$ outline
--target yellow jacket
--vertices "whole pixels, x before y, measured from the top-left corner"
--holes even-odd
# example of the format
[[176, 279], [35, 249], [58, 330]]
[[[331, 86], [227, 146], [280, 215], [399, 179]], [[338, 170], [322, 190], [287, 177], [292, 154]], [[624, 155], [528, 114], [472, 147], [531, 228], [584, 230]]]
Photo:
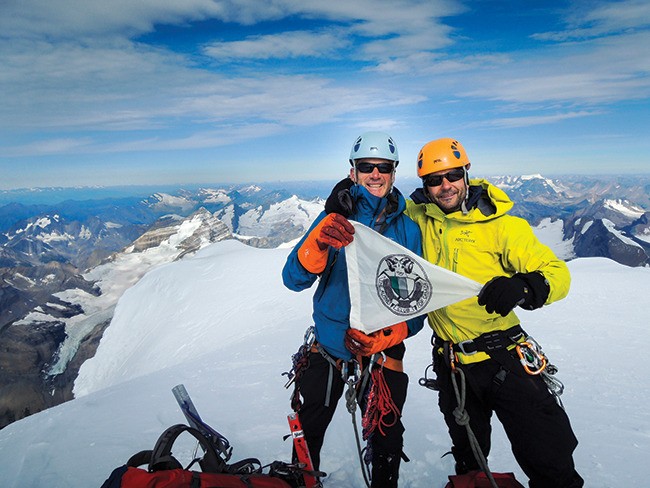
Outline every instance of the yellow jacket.
[[[518, 272], [523, 273], [540, 271], [549, 282], [550, 290], [546, 305], [567, 296], [570, 285], [570, 274], [564, 261], [557, 258], [550, 248], [538, 241], [527, 221], [507, 214], [514, 204], [503, 191], [483, 179], [470, 180], [470, 185], [482, 187], [483, 205], [490, 201], [493, 213], [486, 216], [476, 205], [465, 215], [460, 210], [446, 215], [435, 203], [415, 203], [408, 199], [406, 214], [418, 224], [422, 233], [423, 257], [432, 263], [460, 274], [483, 284], [497, 276], [511, 276]], [[473, 297], [435, 311], [428, 314], [429, 324], [439, 338], [456, 343], [475, 338], [487, 332], [508, 329], [520, 323], [514, 311], [503, 317], [496, 313], [489, 313], [477, 303], [477, 297]], [[462, 363], [478, 362], [487, 359], [485, 352], [459, 358]]]

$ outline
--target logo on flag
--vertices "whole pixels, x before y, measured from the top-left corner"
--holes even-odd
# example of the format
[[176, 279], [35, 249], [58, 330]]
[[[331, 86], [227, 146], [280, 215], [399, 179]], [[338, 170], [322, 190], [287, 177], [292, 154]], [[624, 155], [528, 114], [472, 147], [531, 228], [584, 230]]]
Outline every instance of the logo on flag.
[[397, 315], [403, 316], [417, 314], [421, 312], [428, 304], [433, 293], [432, 285], [421, 265], [405, 254], [390, 254], [381, 259], [378, 266], [376, 276], [376, 286], [377, 294], [383, 305]]

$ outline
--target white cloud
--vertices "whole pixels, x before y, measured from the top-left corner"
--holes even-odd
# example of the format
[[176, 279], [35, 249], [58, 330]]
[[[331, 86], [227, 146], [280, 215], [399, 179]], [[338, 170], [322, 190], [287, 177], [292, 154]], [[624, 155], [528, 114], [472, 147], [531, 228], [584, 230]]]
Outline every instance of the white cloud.
[[650, 3], [645, 0], [625, 0], [613, 2], [600, 2], [594, 6], [591, 2], [584, 3], [566, 15], [565, 22], [567, 26], [567, 30], [538, 33], [531, 36], [536, 39], [554, 41], [565, 41], [573, 39], [584, 39], [625, 32], [633, 31], [640, 28], [644, 28], [650, 26]]
[[[370, 71], [384, 72], [396, 74], [407, 74], [418, 77], [441, 76], [451, 76], [455, 75], [464, 76], [473, 72], [478, 75], [480, 70], [487, 68], [507, 66], [512, 61], [509, 55], [496, 53], [480, 54], [465, 56], [450, 57], [444, 53], [420, 51], [378, 63], [375, 67], [369, 68]], [[481, 83], [480, 79], [475, 82]]]
[[[206, 52], [213, 56], [263, 59], [309, 57], [321, 58], [343, 50], [350, 55], [350, 36], [372, 31], [397, 33], [411, 18], [416, 26], [423, 8], [430, 10], [438, 3], [405, 1], [397, 4], [391, 2], [229, 1], [190, 0], [181, 2], [152, 0], [137, 2], [118, 0], [109, 4], [56, 0], [40, 5], [31, 0], [4, 4], [0, 27], [6, 40], [0, 46], [0, 92], [4, 95], [0, 108], [0, 125], [8, 130], [27, 129], [118, 131], [160, 130], [184, 120], [183, 127], [232, 119], [234, 126], [248, 116], [255, 125], [269, 121], [287, 125], [326, 122], [354, 111], [368, 108], [416, 103], [423, 96], [372, 87], [359, 96], [356, 86], [348, 86], [346, 79], [309, 78], [301, 75], [276, 78], [273, 65], [243, 76], [217, 68], [213, 70], [199, 66], [194, 56], [132, 41], [130, 37], [151, 31], [156, 23], [182, 23], [210, 18], [243, 23], [294, 15], [314, 19], [339, 19], [334, 27], [311, 32], [298, 31], [252, 37], [238, 41], [211, 45]], [[66, 148], [54, 142], [68, 137], [55, 137], [33, 147], [39, 153], [46, 147]], [[22, 154], [30, 146], [8, 149], [5, 154]], [[452, 2], [442, 1], [440, 12], [452, 12]], [[187, 140], [193, 138], [180, 136], [173, 139]], [[156, 140], [148, 136], [142, 140]]]
[[[297, 31], [249, 37], [243, 40], [213, 43], [204, 49], [208, 55], [221, 59], [254, 58], [263, 59], [305, 56], [318, 57], [338, 52], [345, 48], [350, 48], [347, 53], [352, 59], [381, 60], [406, 55], [415, 51], [438, 49], [451, 43], [449, 36], [453, 29], [439, 21], [441, 17], [460, 13], [464, 8], [452, 1], [425, 2], [406, 0], [398, 2], [391, 0], [367, 0], [354, 2], [332, 2], [310, 1], [295, 2], [285, 8], [287, 14], [301, 15], [308, 19], [327, 19], [336, 23], [336, 28], [313, 32]], [[356, 49], [352, 44], [354, 40], [358, 43]]]
[[560, 121], [582, 117], [587, 117], [601, 114], [600, 112], [580, 111], [575, 111], [571, 112], [561, 112], [544, 115], [536, 115], [516, 117], [510, 117], [491, 119], [483, 123], [476, 124], [476, 126], [485, 126], [511, 128], [518, 127], [526, 127], [547, 124], [551, 124]]
[[139, 0], [135, 2], [131, 0], [114, 0], [110, 2], [67, 0], [51, 0], [44, 2], [37, 0], [18, 0], [3, 3], [3, 14], [0, 18], [0, 30], [5, 36], [16, 37], [41, 37], [65, 39], [121, 37], [130, 37], [153, 31], [155, 24], [176, 24], [213, 19], [250, 25], [263, 20], [276, 20], [296, 12], [292, 8], [291, 2], [255, 0]]
[[523, 103], [536, 103], [548, 101], [561, 101], [592, 105], [647, 98], [650, 94], [650, 51], [638, 48], [643, 45], [650, 45], [650, 31], [636, 34], [618, 36], [606, 39], [588, 41], [583, 43], [550, 47], [540, 52], [511, 53], [512, 62], [500, 67], [493, 77], [476, 71], [472, 76], [463, 94], [468, 96]]
[[221, 60], [276, 59], [303, 57], [322, 57], [336, 54], [340, 50], [345, 48], [351, 44], [340, 31], [330, 30], [321, 32], [298, 31], [286, 32], [275, 34], [252, 36], [240, 41], [220, 42], [210, 44], [204, 47], [204, 54]]

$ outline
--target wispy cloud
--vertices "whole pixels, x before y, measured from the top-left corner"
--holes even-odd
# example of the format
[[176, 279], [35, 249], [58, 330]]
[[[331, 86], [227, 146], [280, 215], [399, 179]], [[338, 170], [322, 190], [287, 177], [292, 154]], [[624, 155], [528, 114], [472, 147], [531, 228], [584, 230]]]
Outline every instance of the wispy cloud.
[[339, 52], [350, 45], [351, 41], [345, 38], [345, 34], [341, 30], [329, 29], [321, 32], [296, 31], [265, 35], [251, 36], [244, 40], [236, 41], [211, 43], [202, 48], [205, 54], [218, 60], [233, 61], [245, 61], [251, 59], [281, 59], [301, 57], [314, 57], [319, 58], [331, 56], [339, 56]]
[[92, 144], [92, 140], [85, 138], [69, 138], [65, 139], [57, 138], [38, 141], [20, 146], [13, 147], [6, 149], [6, 155], [12, 156], [35, 155], [67, 154], [80, 151], [86, 152], [87, 148]]
[[576, 111], [574, 112], [560, 112], [547, 115], [536, 115], [517, 117], [512, 117], [496, 118], [480, 123], [474, 124], [475, 126], [480, 127], [516, 128], [521, 127], [528, 127], [555, 123], [566, 120], [598, 115], [602, 112], [592, 111]]
[[5, 1], [3, 5], [3, 14], [0, 18], [0, 32], [7, 37], [17, 37], [83, 40], [116, 37], [132, 37], [152, 31], [156, 24], [180, 24], [211, 19], [219, 19], [223, 21], [249, 25], [265, 20], [276, 20], [297, 12], [293, 1], [235, 0], [120, 0], [113, 0], [109, 2], [69, 0], [51, 0], [44, 2], [37, 0]]
[[526, 52], [518, 56], [511, 53], [513, 61], [507, 68], [508, 76], [486, 77], [473, 88], [463, 91], [463, 95], [511, 102], [532, 103], [559, 101], [590, 105], [647, 98], [650, 94], [650, 50], [639, 49], [639, 46], [650, 45], [650, 31], [588, 41], [568, 46], [557, 46], [526, 58]]
[[622, 0], [624, 1], [607, 2], [601, 1], [594, 4], [586, 3], [579, 4], [579, 8], [575, 7], [567, 11], [564, 21], [566, 25], [566, 30], [537, 33], [530, 36], [536, 39], [547, 41], [565, 41], [586, 39], [629, 32], [650, 26], [650, 3], [646, 0]]

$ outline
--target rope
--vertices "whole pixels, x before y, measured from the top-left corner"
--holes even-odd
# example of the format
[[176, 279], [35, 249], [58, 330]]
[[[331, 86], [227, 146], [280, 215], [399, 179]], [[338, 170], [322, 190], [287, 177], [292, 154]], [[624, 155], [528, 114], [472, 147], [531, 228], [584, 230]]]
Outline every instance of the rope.
[[368, 467], [365, 463], [363, 457], [363, 450], [361, 446], [356, 418], [356, 408], [357, 404], [355, 384], [355, 378], [351, 377], [346, 380], [348, 387], [345, 394], [346, 400], [346, 406], [350, 414], [351, 414], [353, 427], [361, 469], [365, 484], [369, 488], [370, 486], [370, 474], [368, 471]]
[[[375, 368], [371, 374], [371, 384], [366, 406], [366, 410], [362, 418], [363, 437], [366, 441], [377, 428], [382, 435], [385, 435], [384, 428], [393, 426], [397, 421], [401, 413], [399, 409], [393, 400], [383, 373], [383, 368]], [[384, 419], [391, 413], [394, 413], [392, 422], [388, 422]]]
[[[454, 409], [453, 414], [458, 425], [465, 426], [467, 431], [469, 442], [475, 457], [480, 467], [486, 475], [490, 482], [492, 488], [499, 488], [490, 470], [486, 459], [482, 452], [480, 445], [470, 425], [470, 418], [468, 413], [465, 409], [466, 391], [466, 381], [464, 372], [459, 368], [453, 367], [451, 374], [451, 378], [457, 401], [458, 407]], [[456, 379], [455, 374], [459, 375], [461, 385], [459, 389]]]

